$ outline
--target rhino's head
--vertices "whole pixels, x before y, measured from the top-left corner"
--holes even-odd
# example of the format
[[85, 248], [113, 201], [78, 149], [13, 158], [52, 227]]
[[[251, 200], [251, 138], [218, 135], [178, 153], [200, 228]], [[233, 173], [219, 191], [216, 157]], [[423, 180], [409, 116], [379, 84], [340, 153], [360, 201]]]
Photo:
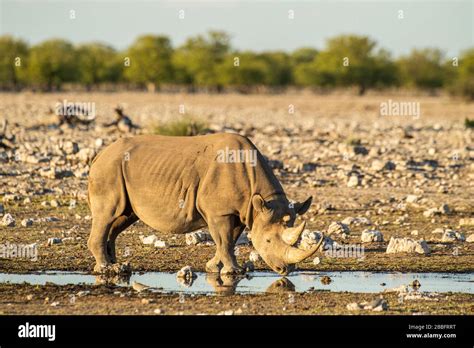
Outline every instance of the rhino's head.
[[319, 248], [323, 239], [322, 237], [319, 243], [309, 250], [303, 250], [294, 246], [305, 228], [305, 221], [295, 228], [293, 225], [297, 214], [301, 215], [307, 211], [311, 205], [312, 197], [308, 198], [305, 202], [299, 203], [289, 204], [286, 198], [277, 199], [266, 202], [259, 194], [255, 194], [252, 199], [252, 203], [256, 213], [252, 228], [252, 243], [264, 261], [276, 272], [282, 275], [286, 275], [293, 271], [295, 264], [313, 255]]

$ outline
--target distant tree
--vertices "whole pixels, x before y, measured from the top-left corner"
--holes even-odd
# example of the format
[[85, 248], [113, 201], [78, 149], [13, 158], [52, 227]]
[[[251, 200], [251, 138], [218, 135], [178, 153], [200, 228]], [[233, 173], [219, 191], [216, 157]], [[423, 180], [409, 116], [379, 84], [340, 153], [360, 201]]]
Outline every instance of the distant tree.
[[58, 39], [53, 39], [41, 43], [31, 48], [28, 66], [28, 81], [31, 86], [38, 86], [43, 89], [50, 90], [55, 89], [59, 89], [64, 82], [74, 82], [78, 76], [75, 51], [72, 45], [66, 41]]
[[177, 83], [191, 84], [195, 86], [219, 89], [220, 87], [218, 72], [218, 66], [222, 63], [229, 52], [230, 48], [230, 38], [226, 33], [222, 32], [210, 31], [207, 36], [198, 36], [190, 38], [180, 47], [176, 50], [173, 59], [173, 63], [174, 67], [177, 72]]
[[419, 50], [417, 49], [413, 50], [408, 56], [401, 57], [397, 62], [399, 68], [401, 80], [404, 86], [415, 87], [428, 90], [434, 90], [435, 88], [442, 87], [446, 78], [446, 71], [443, 62], [443, 53], [438, 49], [428, 48]]
[[20, 82], [24, 80], [26, 76], [26, 64], [28, 57], [28, 46], [24, 41], [16, 39], [10, 36], [0, 36], [0, 88], [16, 88], [19, 86]]
[[77, 48], [79, 75], [78, 81], [88, 87], [106, 82], [117, 82], [120, 77], [123, 65], [119, 59], [117, 53], [112, 47], [99, 43], [90, 43], [82, 45]]
[[167, 37], [163, 36], [146, 35], [138, 38], [129, 48], [125, 54], [130, 61], [130, 66], [125, 66], [124, 71], [124, 75], [127, 80], [141, 86], [145, 86], [151, 90], [153, 90], [161, 84], [172, 81], [173, 77], [173, 67], [171, 61], [173, 50], [170, 41]]
[[309, 63], [313, 61], [317, 55], [318, 54], [318, 50], [308, 47], [304, 47], [296, 50], [291, 53], [290, 57], [292, 65], [295, 66], [305, 63]]
[[216, 67], [216, 71], [218, 75], [218, 81], [222, 86], [229, 87], [234, 87], [243, 92], [248, 92], [253, 87], [264, 85], [265, 81], [265, 76], [267, 73], [267, 66], [265, 62], [257, 56], [259, 55], [252, 52], [235, 52], [225, 57], [224, 61]]
[[451, 67], [449, 69], [456, 71], [453, 74], [453, 78], [449, 88], [451, 93], [465, 97], [470, 100], [474, 100], [474, 48], [472, 48], [463, 52], [459, 58], [457, 65], [453, 66], [453, 62], [450, 61], [446, 64]]
[[371, 40], [367, 37], [352, 35], [343, 35], [328, 40], [326, 49], [319, 52], [311, 62], [304, 62], [296, 67], [294, 73], [296, 83], [300, 85], [313, 86], [358, 86], [359, 90], [359, 94], [364, 94], [367, 88], [371, 88], [377, 86], [390, 84], [394, 82], [394, 66], [390, 64], [390, 60], [387, 55], [387, 52], [382, 50], [376, 51], [376, 42]]
[[292, 72], [289, 55], [287, 53], [278, 51], [272, 52], [266, 52], [259, 54], [259, 58], [266, 64], [266, 67], [264, 81], [265, 85], [270, 86], [286, 86], [290, 84], [292, 80]]

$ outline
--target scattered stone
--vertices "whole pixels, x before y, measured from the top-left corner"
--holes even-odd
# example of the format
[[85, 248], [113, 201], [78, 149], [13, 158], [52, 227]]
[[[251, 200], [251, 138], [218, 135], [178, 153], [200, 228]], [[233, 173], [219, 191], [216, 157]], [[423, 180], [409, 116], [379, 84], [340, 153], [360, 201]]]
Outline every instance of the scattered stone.
[[257, 262], [261, 260], [261, 258], [257, 251], [254, 250], [250, 252], [249, 256], [249, 260], [253, 262]]
[[416, 253], [425, 255], [430, 254], [430, 250], [425, 240], [421, 240], [417, 241], [413, 239], [407, 238], [395, 237], [391, 237], [389, 244], [386, 251], [387, 254], [394, 253]]
[[464, 234], [450, 229], [446, 229], [443, 234], [441, 238], [441, 242], [456, 242], [458, 241], [463, 242], [466, 240]]
[[390, 161], [374, 160], [371, 165], [371, 169], [375, 171], [392, 170], [393, 170], [397, 167], [396, 166], [393, 162]]
[[472, 234], [468, 236], [466, 240], [466, 242], [473, 243], [474, 241], [474, 234]]
[[154, 234], [153, 234], [146, 237], [142, 236], [139, 237], [143, 244], [148, 245], [154, 245], [155, 243], [155, 242], [159, 241], [158, 237]]
[[321, 283], [324, 285], [329, 285], [332, 281], [332, 280], [329, 276], [325, 275], [326, 276], [321, 277]]
[[79, 151], [79, 147], [77, 143], [71, 141], [67, 141], [63, 143], [62, 149], [65, 154], [75, 154]]
[[153, 245], [154, 245], [155, 248], [166, 248], [167, 246], [165, 241], [160, 240], [156, 240]]
[[412, 230], [410, 234], [414, 236], [418, 236], [419, 235], [419, 231], [417, 230], [413, 230], [413, 232]]
[[11, 214], [8, 213], [4, 215], [2, 219], [2, 226], [9, 227], [14, 227], [16, 223], [16, 221]]
[[346, 308], [351, 311], [362, 310], [369, 310], [377, 312], [384, 311], [388, 310], [389, 306], [388, 307], [388, 302], [384, 299], [383, 298], [379, 298], [370, 302], [364, 301], [360, 303], [355, 302], [347, 304]]
[[345, 224], [340, 222], [333, 222], [329, 225], [327, 233], [330, 235], [334, 233], [339, 235], [344, 234], [349, 234], [350, 232], [349, 226]]
[[49, 203], [51, 207], [59, 207], [60, 204], [59, 203], [56, 199], [54, 199], [49, 202]]
[[185, 236], [187, 246], [188, 245], [197, 245], [201, 243], [212, 241], [212, 237], [210, 233], [208, 231], [204, 230], [194, 231], [196, 232], [187, 233]]
[[373, 224], [372, 223], [369, 218], [363, 217], [348, 217], [343, 220], [340, 222], [346, 225], [354, 225], [356, 226], [365, 225], [369, 226]]
[[439, 212], [438, 208], [431, 208], [423, 212], [423, 216], [427, 217], [428, 218], [433, 217], [437, 215], [440, 215], [440, 210]]
[[409, 203], [417, 203], [420, 198], [419, 196], [415, 195], [408, 195], [406, 198], [406, 202]]
[[[300, 248], [306, 250], [312, 249], [313, 245], [314, 245], [318, 243], [321, 238], [323, 232], [317, 231], [304, 230], [299, 240], [296, 245]], [[322, 245], [323, 250], [329, 247], [332, 247], [335, 242], [328, 236], [324, 236], [324, 241]]]
[[360, 186], [361, 182], [361, 180], [359, 176], [357, 175], [351, 175], [348, 180], [347, 183], [347, 187], [353, 188], [356, 187]]
[[33, 224], [34, 220], [30, 218], [26, 218], [21, 221], [21, 225], [24, 227], [31, 227]]
[[318, 265], [322, 262], [321, 261], [319, 257], [315, 257], [313, 260], [313, 264], [316, 265]]
[[60, 244], [62, 243], [62, 239], [61, 238], [53, 237], [52, 238], [48, 238], [47, 243], [48, 246], [57, 245], [55, 244]]
[[365, 243], [376, 242], [383, 242], [383, 235], [380, 231], [376, 230], [364, 230], [361, 235], [361, 241]]
[[421, 284], [416, 278], [411, 284], [412, 288], [416, 290], [420, 288]]

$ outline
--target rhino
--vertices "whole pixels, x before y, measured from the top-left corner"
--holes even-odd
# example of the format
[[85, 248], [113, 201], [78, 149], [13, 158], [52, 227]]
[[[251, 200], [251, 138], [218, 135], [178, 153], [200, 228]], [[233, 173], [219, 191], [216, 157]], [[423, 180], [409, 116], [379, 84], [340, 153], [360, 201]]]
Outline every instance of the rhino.
[[230, 133], [216, 133], [192, 137], [147, 135], [122, 138], [104, 148], [92, 161], [88, 182], [88, 201], [92, 216], [92, 228], [87, 244], [96, 261], [94, 272], [101, 272], [116, 262], [115, 241], [120, 232], [139, 220], [154, 229], [165, 233], [184, 234], [207, 226], [216, 245], [215, 256], [206, 263], [206, 271], [224, 274], [241, 274], [244, 270], [238, 265], [234, 252], [235, 242], [246, 227], [251, 231], [251, 240], [255, 249], [270, 268], [281, 275], [287, 275], [294, 269], [294, 265], [315, 254], [324, 239], [306, 251], [295, 246], [305, 227], [305, 221], [295, 227], [294, 223], [297, 215], [304, 214], [311, 206], [312, 196], [301, 203], [291, 203], [267, 161], [257, 148], [247, 137]]

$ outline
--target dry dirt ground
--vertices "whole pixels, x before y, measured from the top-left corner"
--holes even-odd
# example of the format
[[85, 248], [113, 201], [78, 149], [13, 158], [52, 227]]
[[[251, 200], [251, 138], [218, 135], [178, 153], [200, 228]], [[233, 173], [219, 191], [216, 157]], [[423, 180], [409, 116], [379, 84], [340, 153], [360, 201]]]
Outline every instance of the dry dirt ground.
[[[342, 270], [474, 272], [474, 244], [465, 240], [442, 240], [443, 229], [451, 229], [463, 234], [467, 240], [474, 232], [474, 227], [468, 220], [474, 218], [474, 131], [464, 128], [464, 118], [474, 116], [474, 104], [442, 97], [391, 95], [370, 95], [363, 97], [340, 95], [315, 96], [307, 94], [263, 95], [200, 95], [121, 93], [65, 94], [0, 94], [0, 117], [9, 120], [7, 131], [15, 136], [13, 150], [0, 150], [0, 196], [5, 214], [11, 214], [16, 221], [14, 227], [0, 226], [0, 244], [37, 244], [38, 261], [13, 257], [0, 258], [0, 271], [21, 273], [44, 270], [66, 270], [91, 271], [94, 261], [86, 246], [90, 225], [89, 213], [86, 200], [88, 163], [93, 154], [125, 133], [99, 126], [113, 119], [113, 108], [120, 103], [128, 115], [147, 132], [159, 121], [168, 121], [183, 117], [180, 110], [189, 116], [206, 120], [212, 130], [237, 132], [249, 136], [265, 156], [269, 158], [290, 199], [301, 200], [313, 195], [313, 206], [305, 216], [310, 230], [326, 231], [330, 223], [350, 217], [366, 217], [371, 225], [351, 224], [348, 238], [333, 237], [342, 244], [361, 243], [361, 232], [368, 228], [383, 232], [384, 242], [364, 244], [365, 258], [329, 257], [320, 253], [321, 264], [315, 265], [310, 259], [298, 266], [302, 269], [321, 270]], [[159, 307], [165, 314], [186, 313], [214, 313], [242, 308], [242, 314], [291, 313], [346, 313], [345, 304], [358, 300], [373, 299], [375, 295], [321, 292], [297, 294], [295, 304], [284, 306], [287, 295], [238, 295], [217, 298], [202, 296], [188, 297], [184, 304], [177, 301], [177, 295], [150, 295], [151, 304], [142, 304], [142, 295], [131, 293], [122, 297], [109, 288], [95, 286], [92, 293], [73, 304], [50, 307], [54, 297], [62, 304], [77, 287], [31, 286], [0, 285], [0, 311], [7, 313], [151, 313]], [[118, 261], [129, 261], [135, 271], [175, 271], [186, 265], [201, 272], [214, 251], [214, 246], [187, 246], [184, 236], [165, 235], [139, 222], [120, 235], [117, 241]], [[473, 295], [451, 294], [438, 302], [420, 301], [401, 305], [390, 295], [385, 295], [390, 305], [389, 314], [418, 312], [473, 314]], [[95, 103], [98, 127], [88, 129], [49, 126], [54, 118], [49, 109], [62, 101]], [[429, 255], [384, 253], [392, 236], [426, 240], [431, 251]], [[380, 116], [380, 105], [390, 99], [394, 102], [417, 102], [420, 107], [420, 116]], [[167, 248], [156, 248], [143, 244], [138, 237], [154, 234], [166, 242]], [[240, 246], [238, 258], [240, 262], [248, 261], [251, 246]], [[48, 238], [63, 238], [62, 244], [47, 246]], [[33, 218], [33, 226], [23, 227], [21, 221]], [[255, 263], [255, 269], [268, 269], [262, 261]], [[447, 209], [424, 213], [447, 204]], [[33, 300], [25, 300], [30, 293]]]

